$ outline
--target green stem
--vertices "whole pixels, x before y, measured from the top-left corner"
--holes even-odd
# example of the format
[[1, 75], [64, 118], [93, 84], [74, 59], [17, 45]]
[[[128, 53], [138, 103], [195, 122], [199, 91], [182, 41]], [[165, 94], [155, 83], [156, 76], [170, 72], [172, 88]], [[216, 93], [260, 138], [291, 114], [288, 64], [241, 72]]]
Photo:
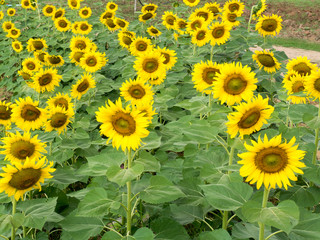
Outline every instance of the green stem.
[[271, 237], [279, 233], [283, 232], [283, 230], [278, 230], [280, 231], [277, 231], [271, 234], [266, 238], [264, 239], [267, 240], [271, 238]]
[[214, 45], [211, 45], [210, 59], [211, 62], [213, 58], [213, 53]]
[[[16, 212], [16, 205], [17, 203], [15, 198], [14, 197], [13, 195], [12, 200], [12, 215], [13, 217]], [[12, 224], [11, 239], [11, 240], [15, 240], [15, 236], [16, 230], [14, 226]]]
[[23, 226], [23, 238], [26, 238], [26, 228], [27, 227]]
[[[234, 150], [235, 150], [234, 146], [234, 144], [231, 148], [229, 155], [229, 159], [228, 166], [231, 166], [233, 162]], [[228, 169], [228, 175], [232, 174], [231, 173], [230, 169], [229, 171]]]
[[209, 111], [207, 116], [209, 117], [211, 113], [212, 101], [212, 93], [210, 93], [209, 96], [209, 101], [208, 108], [209, 106]]
[[8, 240], [10, 239], [0, 234], [0, 238], [1, 237], [4, 239]]
[[254, 7], [255, 9], [256, 5], [253, 5], [251, 9], [250, 16], [248, 23], [248, 28], [247, 29], [249, 33], [251, 28], [251, 23]]
[[[268, 198], [270, 190], [270, 187], [269, 189], [265, 188], [264, 187], [264, 191], [262, 205], [262, 209], [266, 207], [267, 206]], [[264, 235], [264, 230], [265, 226], [264, 223], [260, 222], [258, 223], [260, 228], [259, 233], [259, 240], [265, 240]]]
[[74, 126], [76, 122], [76, 114], [77, 108], [76, 110], [77, 105], [76, 107], [77, 100], [75, 97], [74, 102], [74, 116], [73, 127], [72, 131], [74, 134], [75, 130], [75, 127]]
[[[131, 231], [131, 223], [132, 217], [131, 213], [132, 209], [131, 200], [132, 202], [131, 195], [131, 181], [129, 181], [125, 184], [127, 184], [127, 235], [130, 235]], [[131, 149], [129, 149], [128, 152], [127, 169], [130, 169], [132, 164], [131, 151]]]
[[228, 215], [229, 211], [225, 211], [224, 210], [223, 215], [222, 222], [223, 220], [222, 225], [222, 229], [223, 229], [227, 230], [228, 222]]
[[193, 48], [193, 56], [195, 56], [196, 52], [196, 45], [194, 43]]
[[[319, 132], [320, 128], [317, 128], [315, 131], [315, 149], [313, 153], [312, 164], [315, 165], [316, 165], [317, 161], [318, 143], [319, 145]], [[318, 119], [320, 116], [320, 105], [318, 108]], [[315, 185], [314, 184], [313, 182], [310, 182], [310, 187]]]
[[50, 141], [49, 146], [49, 156], [53, 155], [52, 154], [52, 141]]

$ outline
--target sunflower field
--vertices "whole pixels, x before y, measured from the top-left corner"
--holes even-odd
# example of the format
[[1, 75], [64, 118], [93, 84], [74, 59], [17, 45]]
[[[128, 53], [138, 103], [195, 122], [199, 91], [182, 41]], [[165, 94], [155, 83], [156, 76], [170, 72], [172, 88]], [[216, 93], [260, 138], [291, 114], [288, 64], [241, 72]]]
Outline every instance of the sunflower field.
[[[122, 0], [105, 2], [80, 0], [57, 1], [31, 0], [0, 0], [0, 89], [6, 89], [0, 93], [0, 239], [77, 240], [189, 240], [252, 240], [310, 240], [320, 239], [320, 167], [318, 163], [320, 76], [319, 67], [304, 56], [289, 60], [284, 52], [275, 51], [269, 40], [278, 35], [282, 28], [282, 17], [275, 14], [264, 14], [268, 6], [266, 0], [244, 1], [237, 0], [217, 1], [184, 0], [172, 1], [172, 6], [162, 11], [156, 1], [144, 5], [135, 14], [121, 14]], [[250, 12], [250, 18], [243, 17], [244, 10]]]

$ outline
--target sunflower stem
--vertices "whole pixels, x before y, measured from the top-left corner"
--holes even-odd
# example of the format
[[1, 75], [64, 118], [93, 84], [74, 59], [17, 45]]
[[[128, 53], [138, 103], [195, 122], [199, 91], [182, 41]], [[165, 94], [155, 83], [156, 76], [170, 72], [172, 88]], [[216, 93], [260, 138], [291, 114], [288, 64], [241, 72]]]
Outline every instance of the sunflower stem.
[[[17, 203], [15, 198], [14, 196], [11, 198], [12, 202], [12, 218], [16, 212], [16, 205]], [[11, 239], [11, 240], [15, 240], [16, 230], [13, 224], [12, 224]]]
[[214, 45], [211, 45], [210, 59], [211, 62], [213, 58], [213, 53]]
[[[268, 200], [270, 189], [271, 188], [264, 188], [264, 191], [262, 203], [262, 209], [265, 208], [266, 208]], [[261, 222], [258, 223], [260, 228], [259, 233], [259, 240], [265, 240], [264, 236], [264, 232], [265, 224]]]
[[39, 21], [40, 19], [41, 21], [41, 17], [40, 12], [38, 5], [38, 2], [36, 2], [36, 6], [38, 14]]
[[[234, 151], [235, 149], [234, 145], [233, 145], [230, 150], [229, 155], [229, 159], [228, 166], [231, 166], [233, 162]], [[228, 169], [228, 175], [232, 174], [231, 173], [230, 169], [229, 171]]]
[[23, 238], [26, 238], [26, 228], [27, 227], [23, 226]]
[[248, 23], [248, 28], [247, 29], [249, 33], [251, 29], [251, 23], [254, 7], [255, 9], [256, 5], [253, 5], [251, 9], [250, 15]]
[[196, 45], [194, 43], [193, 48], [193, 56], [195, 56], [196, 52]]
[[229, 211], [224, 211], [222, 217], [222, 229], [227, 230], [228, 222], [228, 215]]
[[[129, 181], [125, 184], [127, 184], [127, 235], [130, 235], [131, 231], [131, 223], [132, 217], [131, 213], [132, 209], [131, 200], [132, 202], [131, 195], [131, 181]], [[132, 164], [131, 151], [131, 149], [128, 149], [128, 156], [127, 165], [127, 169], [130, 169]]]
[[279, 233], [283, 232], [283, 230], [278, 230], [280, 231], [277, 231], [271, 234], [266, 238], [264, 239], [267, 240], [271, 238], [271, 237]]

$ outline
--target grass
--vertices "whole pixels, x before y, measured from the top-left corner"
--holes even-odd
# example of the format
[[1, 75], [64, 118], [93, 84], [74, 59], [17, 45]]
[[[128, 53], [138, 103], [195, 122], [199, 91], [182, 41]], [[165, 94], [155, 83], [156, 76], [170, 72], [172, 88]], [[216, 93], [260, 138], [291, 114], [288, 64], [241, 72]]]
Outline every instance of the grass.
[[286, 47], [290, 47], [303, 49], [308, 50], [319, 51], [320, 53], [320, 43], [313, 43], [305, 40], [299, 39], [295, 39], [289, 38], [291, 39], [285, 38], [275, 38], [267, 40], [270, 42], [274, 45], [278, 45]]

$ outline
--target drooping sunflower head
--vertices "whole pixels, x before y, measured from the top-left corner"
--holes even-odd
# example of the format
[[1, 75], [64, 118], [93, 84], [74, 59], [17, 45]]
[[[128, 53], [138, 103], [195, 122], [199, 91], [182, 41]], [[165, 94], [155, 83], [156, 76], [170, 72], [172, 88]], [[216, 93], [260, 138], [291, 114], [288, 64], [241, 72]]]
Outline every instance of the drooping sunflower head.
[[229, 64], [224, 64], [221, 68], [219, 73], [217, 73], [216, 81], [213, 82], [213, 90], [214, 98], [218, 98], [222, 103], [227, 103], [228, 105], [232, 105], [236, 103], [240, 103], [243, 100], [247, 100], [251, 99], [253, 95], [253, 91], [257, 88], [256, 84], [258, 81], [255, 77], [255, 73], [251, 71], [251, 68], [247, 66], [243, 67], [241, 63], [231, 63]]
[[128, 79], [130, 80], [122, 84], [122, 85], [120, 89], [120, 94], [125, 100], [126, 101], [130, 101], [132, 105], [134, 105], [145, 102], [150, 102], [153, 100], [153, 96], [154, 94], [149, 84], [146, 84], [145, 80], [143, 80], [139, 78], [135, 80]]
[[168, 29], [174, 29], [176, 20], [179, 18], [172, 12], [165, 11], [163, 16], [162, 17], [163, 22], [162, 22], [164, 26]]
[[239, 15], [237, 16], [242, 15], [244, 8], [244, 4], [239, 0], [230, 0], [224, 4], [224, 11], [233, 12], [235, 12], [239, 14]]
[[37, 0], [30, 0], [31, 4], [31, 6], [30, 6], [32, 10], [36, 10], [38, 6]]
[[119, 44], [124, 48], [127, 48], [129, 51], [130, 47], [131, 43], [132, 43], [136, 36], [134, 32], [126, 31], [127, 30], [123, 31], [123, 30], [119, 32], [118, 35]]
[[163, 62], [165, 61], [165, 57], [158, 51], [151, 51], [139, 56], [135, 62], [134, 68], [135, 68], [138, 73], [139, 77], [140, 77], [144, 80], [155, 79], [159, 77], [161, 78], [164, 75], [166, 75], [166, 68], [164, 63]]
[[273, 73], [280, 69], [281, 62], [280, 64], [277, 59], [274, 56], [273, 52], [266, 50], [260, 51], [256, 50], [254, 55], [252, 57], [258, 65], [260, 69], [262, 68], [269, 73]]
[[238, 105], [234, 107], [236, 111], [229, 114], [227, 119], [229, 120], [226, 124], [228, 129], [227, 131], [230, 135], [231, 139], [237, 136], [238, 131], [242, 139], [244, 135], [249, 135], [254, 132], [259, 131], [263, 125], [267, 123], [266, 119], [269, 119], [274, 109], [271, 105], [268, 105], [268, 98], [263, 99], [260, 94], [258, 96], [251, 99], [246, 102], [248, 103], [243, 103], [243, 102]]
[[100, 127], [100, 133], [108, 137], [109, 138], [107, 142], [112, 141], [112, 145], [118, 149], [120, 146], [123, 151], [134, 149], [132, 150], [136, 150], [141, 144], [141, 138], [148, 136], [149, 132], [146, 128], [148, 127], [149, 123], [148, 118], [144, 116], [145, 115], [135, 108], [131, 109], [128, 105], [124, 110], [120, 97], [116, 102], [116, 104], [112, 103], [109, 99], [105, 107], [100, 107], [96, 114], [97, 121], [103, 123]]
[[48, 55], [50, 55], [46, 52], [41, 50], [39, 51], [35, 51], [33, 52], [35, 59], [36, 59], [43, 64], [47, 65], [45, 64], [47, 64], [46, 62], [46, 58], [44, 58]]
[[165, 64], [167, 70], [169, 70], [174, 66], [177, 61], [176, 52], [173, 50], [167, 49], [166, 47], [162, 48], [158, 47], [157, 50], [158, 52], [159, 50], [161, 54], [165, 59], [163, 63]]
[[48, 47], [45, 40], [42, 38], [30, 38], [27, 42], [27, 49], [29, 52], [36, 51], [43, 51], [48, 48]]
[[211, 25], [209, 35], [210, 37], [210, 44], [214, 46], [215, 45], [217, 44], [218, 45], [224, 44], [230, 37], [230, 31], [232, 27], [229, 23], [225, 22], [220, 22], [222, 23], [217, 22]]
[[154, 4], [151, 3], [149, 4], [144, 5], [141, 9], [141, 13], [142, 12], [144, 13], [149, 11], [154, 12], [157, 10], [158, 6]]
[[23, 60], [22, 65], [24, 71], [28, 72], [32, 72], [32, 73], [36, 72], [40, 69], [41, 65], [39, 61], [37, 59], [33, 58], [27, 58]]
[[100, 17], [99, 21], [104, 24], [105, 20], [109, 18], [114, 18], [115, 16], [115, 12], [106, 10], [106, 11], [103, 12]]
[[9, 102], [7, 103], [3, 101], [0, 100], [0, 125], [9, 126], [11, 125], [11, 121], [12, 109], [15, 105]]
[[86, 19], [90, 17], [92, 13], [92, 11], [90, 7], [84, 6], [86, 7], [81, 8], [79, 11], [79, 16], [84, 19]]
[[71, 97], [80, 99], [89, 89], [94, 88], [95, 88], [96, 84], [95, 80], [93, 79], [92, 75], [86, 73], [75, 83], [77, 84], [72, 85], [71, 93]]
[[63, 65], [64, 64], [64, 60], [63, 60], [62, 56], [58, 55], [51, 55], [47, 54], [46, 56], [45, 54], [45, 62], [47, 66], [55, 67], [59, 67]]
[[15, 27], [14, 23], [13, 23], [10, 21], [5, 21], [4, 23], [3, 21], [2, 27], [3, 31], [7, 32], [11, 29]]
[[37, 92], [41, 93], [46, 91], [51, 92], [49, 91], [54, 91], [54, 88], [59, 85], [60, 80], [61, 82], [62, 76], [58, 74], [56, 69], [48, 68], [50, 69], [43, 69], [41, 68], [38, 72], [37, 71], [33, 77], [32, 76], [33, 83], [33, 87]]
[[71, 9], [79, 9], [80, 7], [80, 1], [78, 0], [68, 0], [68, 4]]
[[14, 39], [17, 39], [21, 34], [21, 33], [20, 29], [15, 28], [11, 28], [8, 32], [8, 35], [7, 33], [6, 37]]
[[213, 61], [204, 62], [200, 61], [202, 62], [194, 65], [194, 69], [192, 73], [192, 80], [197, 91], [206, 93], [207, 94], [211, 94], [213, 91], [207, 88], [212, 87], [212, 85], [216, 78], [216, 74], [221, 72], [220, 71], [221, 65], [211, 62]]
[[193, 11], [193, 12], [190, 16], [190, 18], [198, 17], [202, 17], [207, 24], [211, 23], [214, 18], [214, 17], [213, 13], [206, 8], [204, 7], [197, 9]]
[[282, 186], [287, 190], [287, 186], [291, 186], [289, 179], [293, 181], [297, 181], [296, 173], [303, 174], [302, 168], [306, 166], [302, 161], [306, 151], [297, 150], [298, 145], [294, 146], [295, 141], [295, 137], [292, 138], [289, 143], [285, 142], [281, 143], [281, 134], [270, 139], [265, 135], [263, 140], [263, 142], [259, 136], [258, 142], [252, 141], [252, 146], [245, 143], [245, 146], [248, 151], [237, 155], [242, 159], [237, 163], [243, 165], [240, 169], [240, 174], [242, 177], [246, 177], [246, 182], [250, 182], [250, 184], [257, 183], [256, 187], [259, 189], [263, 184], [267, 189], [272, 188], [276, 188], [276, 184], [280, 189]]
[[104, 24], [108, 29], [108, 30], [112, 32], [118, 29], [120, 27], [115, 23], [115, 19], [113, 18], [108, 18], [104, 20]]
[[265, 37], [269, 35], [274, 36], [279, 33], [282, 28], [282, 19], [280, 16], [273, 14], [271, 15], [273, 16], [262, 16], [258, 19], [258, 23], [256, 25], [256, 30], [258, 30], [259, 34], [260, 34]]
[[129, 24], [129, 22], [123, 19], [119, 18], [116, 18], [115, 17], [114, 22], [118, 27], [119, 28], [124, 29], [122, 30], [126, 30], [128, 28]]
[[7, 11], [7, 15], [10, 16], [14, 16], [16, 14], [16, 10], [13, 8], [8, 8]]
[[85, 71], [90, 72], [95, 72], [99, 70], [106, 65], [107, 61], [108, 61], [105, 56], [105, 53], [95, 52], [86, 52], [80, 59], [80, 65]]
[[31, 8], [31, 4], [30, 0], [22, 0], [21, 3], [22, 8], [27, 9]]
[[156, 28], [157, 27], [151, 26], [147, 29], [148, 34], [153, 37], [157, 37], [161, 35], [161, 31]]
[[304, 96], [299, 96], [293, 95], [301, 92], [301, 93], [305, 92], [305, 89], [306, 77], [305, 77], [298, 74], [296, 75], [291, 77], [290, 81], [286, 82], [282, 82], [284, 83], [284, 87], [288, 92], [288, 97], [287, 99], [291, 101], [294, 104], [307, 103], [305, 102], [309, 101], [309, 98]]
[[24, 132], [23, 135], [16, 131], [16, 134], [12, 133], [8, 133], [9, 135], [8, 136], [3, 138], [3, 140], [4, 146], [2, 147], [4, 150], [0, 152], [0, 153], [5, 155], [5, 160], [7, 160], [13, 163], [17, 162], [21, 162], [25, 161], [27, 157], [31, 159], [35, 159], [37, 160], [41, 157], [43, 153], [46, 153], [45, 146], [46, 148], [46, 144], [42, 142], [38, 139], [36, 135], [32, 137], [31, 136], [30, 132]]
[[305, 55], [304, 57], [300, 56], [295, 59], [290, 59], [286, 66], [288, 70], [289, 71], [293, 70], [297, 72], [302, 76], [310, 75], [312, 71], [318, 70], [317, 69], [317, 65], [315, 64], [310, 63], [310, 61]]
[[92, 29], [92, 25], [90, 24], [86, 21], [80, 21], [79, 23], [78, 21], [77, 33], [85, 35], [90, 33]]
[[53, 97], [48, 99], [47, 104], [49, 109], [52, 109], [58, 107], [64, 108], [66, 110], [73, 109], [73, 105], [72, 100], [69, 96], [68, 94], [63, 94], [59, 92]]
[[305, 88], [309, 95], [310, 95], [315, 98], [320, 99], [320, 71], [318, 70], [316, 71], [312, 71], [312, 73], [306, 77], [305, 86]]
[[152, 50], [153, 48], [151, 44], [151, 40], [145, 37], [138, 37], [134, 39], [130, 45], [130, 51], [132, 55], [136, 56], [140, 56], [140, 55], [148, 52]]
[[56, 9], [56, 12], [55, 10], [53, 15], [52, 13], [52, 19], [53, 21], [59, 18], [64, 16], [65, 14], [65, 9], [61, 8], [57, 8], [59, 9]]
[[192, 7], [193, 7], [199, 4], [200, 0], [183, 0], [183, 1], [187, 6]]
[[139, 21], [145, 23], [147, 22], [145, 21], [151, 20], [149, 19], [155, 18], [156, 14], [154, 11], [147, 11], [145, 12], [141, 12], [143, 13], [139, 15]]
[[118, 5], [116, 3], [112, 2], [108, 2], [106, 6], [106, 10], [108, 11], [112, 11], [113, 12], [117, 11], [118, 7]]
[[261, 16], [261, 14], [265, 11], [267, 7], [266, 2], [266, 0], [260, 0], [256, 6], [253, 10], [252, 16], [254, 20]]
[[56, 19], [54, 22], [56, 29], [61, 32], [65, 32], [69, 30], [71, 27], [71, 23], [68, 19], [64, 17], [59, 17], [61, 18]]
[[86, 37], [82, 36], [73, 36], [70, 42], [70, 47], [71, 51], [79, 50], [84, 51], [90, 50], [92, 44], [91, 43], [90, 39]]
[[211, 12], [212, 12], [213, 15], [213, 19], [216, 20], [217, 20], [219, 16], [222, 11], [221, 7], [220, 9], [220, 4], [215, 2], [211, 2], [213, 3], [206, 3], [204, 6], [204, 8]]
[[48, 163], [46, 156], [36, 161], [36, 159], [31, 159], [27, 157], [23, 164], [17, 162], [2, 168], [3, 172], [4, 173], [0, 173], [2, 177], [0, 180], [0, 192], [5, 192], [9, 196], [13, 196], [18, 201], [21, 197], [22, 201], [25, 193], [33, 189], [39, 189], [41, 192], [41, 187], [40, 183], [44, 183], [45, 179], [52, 178], [51, 173], [55, 171], [53, 167], [53, 162]]
[[188, 24], [186, 20], [185, 22], [185, 20], [181, 18], [177, 18], [177, 20], [175, 22], [174, 26], [174, 30], [178, 31], [181, 35], [185, 33], [186, 31], [187, 26]]
[[55, 6], [51, 5], [46, 5], [42, 10], [43, 14], [48, 17], [52, 17], [54, 14], [56, 10]]
[[48, 112], [48, 120], [46, 123], [45, 127], [45, 131], [50, 132], [54, 130], [58, 131], [59, 134], [66, 130], [67, 126], [70, 122], [70, 120], [73, 116], [74, 114], [73, 109], [66, 110], [64, 107], [57, 106], [53, 108], [51, 108]]
[[12, 47], [14, 51], [18, 53], [22, 51], [23, 49], [23, 47], [21, 42], [17, 40], [16, 40], [12, 42]]

